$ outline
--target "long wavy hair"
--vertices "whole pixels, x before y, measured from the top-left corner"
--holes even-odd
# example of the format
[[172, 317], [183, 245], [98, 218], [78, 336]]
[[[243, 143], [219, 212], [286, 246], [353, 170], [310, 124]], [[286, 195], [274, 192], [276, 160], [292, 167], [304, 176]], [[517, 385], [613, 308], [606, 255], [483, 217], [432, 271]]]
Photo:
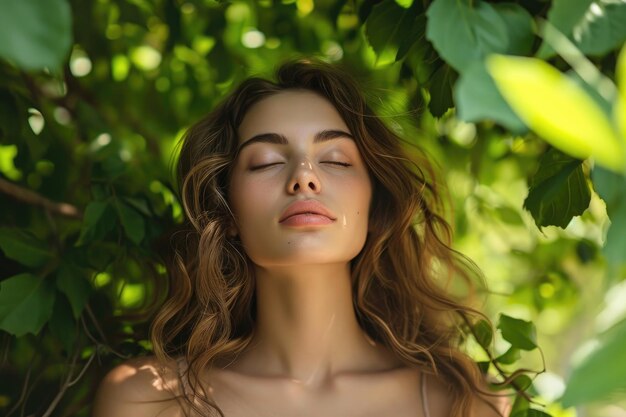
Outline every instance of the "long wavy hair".
[[405, 364], [436, 375], [451, 388], [453, 416], [469, 416], [472, 401], [485, 391], [484, 379], [475, 363], [458, 348], [466, 327], [482, 314], [467, 305], [467, 299], [452, 295], [448, 284], [458, 280], [472, 289], [480, 281], [480, 272], [469, 259], [451, 248], [452, 231], [443, 214], [445, 207], [442, 188], [436, 181], [433, 166], [418, 146], [400, 137], [372, 111], [355, 79], [340, 67], [315, 60], [287, 61], [278, 68], [274, 81], [256, 77], [246, 79], [206, 116], [189, 128], [183, 138], [177, 168], [179, 192], [185, 216], [182, 226], [170, 235], [166, 263], [170, 280], [168, 297], [152, 323], [151, 337], [155, 354], [161, 362], [184, 356], [188, 365], [187, 374], [194, 398], [184, 400], [197, 411], [224, 414], [201, 387], [199, 376], [218, 361], [234, 358], [250, 344], [255, 324], [256, 308], [254, 269], [239, 240], [228, 233], [235, 220], [228, 201], [228, 185], [238, 146], [237, 130], [248, 110], [263, 98], [288, 90], [305, 89], [321, 95], [334, 105], [352, 134], [372, 179], [373, 193], [369, 234], [362, 250], [351, 262], [352, 302], [360, 325], [370, 338], [388, 348]]

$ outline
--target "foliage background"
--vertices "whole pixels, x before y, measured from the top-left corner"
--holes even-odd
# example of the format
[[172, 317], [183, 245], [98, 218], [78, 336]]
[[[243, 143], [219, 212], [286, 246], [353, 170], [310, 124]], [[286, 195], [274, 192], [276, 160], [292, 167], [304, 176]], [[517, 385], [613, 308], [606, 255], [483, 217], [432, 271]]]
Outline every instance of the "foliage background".
[[[518, 0], [509, 2], [470, 0], [288, 0], [237, 1], [189, 0], [49, 0], [45, 1], [1, 0], [0, 11], [0, 413], [4, 415], [86, 416], [98, 382], [107, 370], [125, 358], [149, 352], [148, 329], [151, 312], [162, 298], [166, 275], [157, 255], [158, 237], [181, 219], [181, 209], [173, 189], [170, 166], [177, 142], [185, 128], [208, 111], [231, 88], [250, 74], [268, 75], [281, 59], [305, 55], [345, 64], [359, 78], [372, 103], [391, 125], [429, 151], [442, 168], [452, 196], [457, 248], [474, 259], [485, 273], [491, 294], [484, 308], [499, 326], [494, 335], [485, 323], [476, 325], [466, 348], [495, 375], [508, 375], [521, 366], [535, 370], [504, 385], [518, 389], [515, 415], [592, 416], [626, 416], [626, 333], [626, 53], [617, 56], [626, 39], [626, 2], [622, 0]], [[491, 59], [491, 53], [535, 58], [524, 61]], [[534, 399], [532, 405], [523, 398], [524, 388]]]

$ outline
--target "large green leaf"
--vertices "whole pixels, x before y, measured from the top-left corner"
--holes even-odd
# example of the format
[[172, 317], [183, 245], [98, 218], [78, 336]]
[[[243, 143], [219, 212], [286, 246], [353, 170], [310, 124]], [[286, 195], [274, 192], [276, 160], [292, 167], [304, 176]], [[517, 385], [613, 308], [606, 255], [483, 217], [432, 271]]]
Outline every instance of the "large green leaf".
[[622, 0], [597, 0], [592, 3], [590, 7], [586, 12], [583, 19], [573, 28], [572, 37], [582, 52], [589, 55], [602, 55], [622, 45], [626, 40], [626, 3]]
[[16, 229], [4, 227], [0, 229], [0, 246], [6, 257], [14, 260], [26, 266], [33, 268], [41, 267], [52, 259], [54, 255], [50, 251], [47, 244], [36, 238], [27, 232]]
[[66, 0], [47, 0], [43, 1], [25, 0], [3, 0], [0, 18], [0, 57], [14, 62], [18, 67], [28, 70], [37, 70], [45, 68], [59, 70], [68, 56], [72, 40], [72, 23], [70, 6]]
[[490, 53], [505, 53], [509, 46], [509, 36], [505, 20], [500, 15], [491, 4], [477, 0], [471, 3], [466, 0], [434, 0], [427, 11], [427, 24], [426, 35], [440, 55], [454, 68], [458, 71], [462, 71], [474, 62], [481, 60]]
[[574, 366], [562, 398], [565, 407], [606, 399], [613, 394], [626, 390], [626, 348], [626, 321], [622, 321], [598, 337], [593, 348], [579, 363]]
[[574, 216], [581, 215], [589, 206], [591, 194], [589, 187], [582, 169], [581, 161], [570, 157], [552, 148], [541, 157], [539, 169], [531, 179], [529, 193], [524, 202], [524, 206], [532, 215], [538, 227], [553, 225], [565, 228]]
[[55, 293], [49, 281], [31, 274], [25, 273], [8, 278], [0, 283], [0, 329], [19, 337], [27, 333], [37, 334], [51, 316], [55, 297]]
[[392, 63], [397, 59], [401, 59], [406, 53], [412, 44], [419, 39], [423, 26], [423, 22], [419, 22], [419, 15], [416, 14], [415, 8], [404, 8], [400, 6], [393, 0], [385, 0], [374, 6], [366, 21], [365, 28], [365, 33], [369, 42], [376, 53], [378, 58], [377, 63], [381, 65]]
[[526, 55], [531, 52], [534, 40], [534, 32], [533, 30], [534, 22], [532, 17], [528, 11], [518, 4], [514, 3], [498, 3], [493, 6], [505, 23], [508, 31], [509, 39], [509, 44], [506, 52], [515, 55]]
[[[601, 55], [621, 45], [626, 39], [626, 3], [622, 0], [554, 0], [552, 7], [548, 13], [548, 21], [558, 30], [570, 38], [580, 49], [584, 54]], [[544, 59], [554, 54], [554, 50], [545, 42], [538, 51], [537, 56]]]
[[501, 331], [503, 338], [510, 343], [513, 347], [524, 350], [532, 350], [537, 347], [536, 340], [536, 331], [533, 323], [501, 314], [499, 320], [498, 327]]
[[493, 55], [486, 60], [488, 70], [506, 101], [526, 124], [552, 145], [576, 158], [584, 159], [590, 156], [594, 157], [599, 164], [617, 171], [626, 171], [626, 144], [617, 135], [610, 120], [600, 107], [580, 86], [547, 63], [538, 59], [497, 55]]
[[484, 66], [483, 62], [476, 62], [462, 72], [456, 85], [454, 91], [454, 100], [457, 107], [457, 114], [460, 119], [469, 122], [476, 122], [484, 120], [492, 120], [506, 127], [511, 131], [519, 133], [527, 131], [527, 128], [517, 115], [513, 112], [498, 90], [493, 80]]

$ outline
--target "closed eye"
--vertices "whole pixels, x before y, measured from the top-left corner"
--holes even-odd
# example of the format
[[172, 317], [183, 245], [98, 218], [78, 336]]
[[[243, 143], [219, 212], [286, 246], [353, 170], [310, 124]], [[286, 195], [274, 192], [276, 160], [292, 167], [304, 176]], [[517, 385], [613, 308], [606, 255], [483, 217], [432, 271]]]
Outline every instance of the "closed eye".
[[346, 167], [351, 166], [351, 164], [343, 162], [335, 161], [322, 161], [322, 163], [327, 163], [334, 164]]
[[251, 167], [250, 170], [251, 171], [259, 170], [267, 167], [283, 163], [281, 162], [278, 162], [274, 163], [268, 164], [256, 166], [255, 167]]

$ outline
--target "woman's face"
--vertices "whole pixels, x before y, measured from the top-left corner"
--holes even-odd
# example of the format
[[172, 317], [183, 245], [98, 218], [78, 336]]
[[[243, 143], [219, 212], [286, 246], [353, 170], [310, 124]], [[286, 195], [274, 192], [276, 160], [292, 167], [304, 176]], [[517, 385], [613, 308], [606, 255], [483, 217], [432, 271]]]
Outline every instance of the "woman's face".
[[[247, 254], [255, 264], [266, 267], [298, 264], [347, 263], [360, 252], [366, 240], [369, 209], [372, 196], [372, 187], [368, 172], [349, 130], [334, 106], [323, 97], [307, 90], [289, 90], [268, 97], [252, 106], [245, 116], [238, 130], [240, 152], [233, 169], [229, 187], [229, 202], [237, 220], [237, 231]], [[286, 211], [294, 202], [311, 199], [322, 204], [329, 212], [326, 216], [307, 214], [297, 215], [282, 221]], [[318, 211], [310, 208], [302, 208], [296, 211]]]

